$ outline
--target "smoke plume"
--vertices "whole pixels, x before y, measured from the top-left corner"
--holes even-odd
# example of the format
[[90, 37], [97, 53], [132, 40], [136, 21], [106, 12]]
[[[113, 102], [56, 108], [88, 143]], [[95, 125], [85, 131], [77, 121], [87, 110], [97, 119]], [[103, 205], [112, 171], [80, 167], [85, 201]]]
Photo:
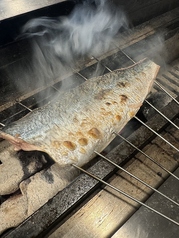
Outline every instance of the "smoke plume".
[[[31, 62], [25, 62], [20, 71], [23, 76], [23, 81], [30, 87], [34, 87], [38, 88], [43, 86], [51, 85], [58, 77], [58, 79], [65, 75], [70, 73], [75, 66], [76, 62], [91, 56], [97, 56], [108, 49], [113, 38], [121, 28], [127, 28], [128, 23], [123, 11], [111, 5], [109, 6], [106, 1], [95, 1], [95, 4], [90, 4], [91, 1], [85, 1], [84, 3], [76, 6], [69, 16], [53, 18], [44, 17], [33, 19], [25, 24], [22, 29], [21, 39], [27, 39], [30, 41], [32, 48]], [[26, 69], [24, 73], [22, 68]], [[33, 76], [29, 77], [32, 73], [33, 71]], [[32, 78], [34, 78], [33, 84], [32, 82]], [[16, 72], [18, 71], [16, 67]]]
[[88, 54], [98, 54], [102, 52], [108, 48], [112, 39], [117, 33], [119, 29], [127, 27], [127, 20], [124, 13], [120, 10], [116, 8], [110, 7], [108, 5], [105, 1], [96, 1], [99, 3], [95, 6], [86, 4], [76, 6], [72, 13], [67, 17], [61, 17], [54, 19], [43, 17], [38, 19], [34, 19], [28, 22], [23, 28], [23, 33], [27, 36], [31, 37], [36, 35], [36, 39], [44, 52], [50, 53], [50, 57], [57, 57], [62, 61], [70, 63], [74, 61], [77, 57], [82, 57]]

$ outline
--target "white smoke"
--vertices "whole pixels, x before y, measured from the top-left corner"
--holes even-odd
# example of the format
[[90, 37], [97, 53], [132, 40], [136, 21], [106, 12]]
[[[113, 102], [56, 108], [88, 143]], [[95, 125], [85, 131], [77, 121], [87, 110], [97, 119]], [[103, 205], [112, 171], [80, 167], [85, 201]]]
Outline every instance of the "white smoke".
[[40, 40], [40, 45], [43, 46], [43, 51], [49, 50], [58, 57], [68, 62], [72, 61], [78, 56], [83, 56], [87, 54], [94, 54], [98, 53], [103, 52], [109, 47], [110, 43], [113, 38], [121, 28], [126, 28], [128, 25], [128, 23], [124, 13], [118, 8], [111, 7], [104, 1], [98, 1], [96, 6], [85, 4], [76, 6], [72, 13], [67, 17], [61, 17], [54, 19], [43, 17], [38, 19], [34, 19], [28, 22], [23, 28], [23, 32], [28, 36], [38, 36], [38, 40]]
[[[54, 18], [44, 17], [32, 19], [23, 26], [21, 36], [20, 34], [19, 39], [30, 42], [29, 50], [30, 56], [24, 58], [18, 65], [13, 66], [8, 74], [18, 89], [24, 93], [24, 91], [31, 91], [39, 89], [38, 96], [34, 96], [38, 101], [46, 97], [54, 92], [49, 86], [62, 79], [66, 78], [73, 73], [72, 71], [79, 62], [84, 62], [85, 59], [102, 54], [110, 47], [113, 39], [120, 30], [128, 27], [128, 22], [124, 13], [120, 8], [112, 5], [113, 4], [108, 5], [108, 1], [96, 0], [97, 1], [87, 0], [82, 4], [78, 4], [68, 16], [62, 16]], [[100, 64], [96, 68], [96, 73], [92, 72], [93, 77], [101, 74], [104, 69]], [[62, 80], [61, 89], [66, 88], [66, 80]], [[49, 92], [41, 90], [41, 88], [46, 88], [49, 87]]]
[[70, 70], [79, 59], [83, 59], [88, 56], [95, 56], [104, 52], [108, 49], [113, 38], [121, 28], [125, 28], [129, 25], [123, 11], [118, 8], [109, 6], [106, 1], [95, 1], [95, 4], [88, 4], [89, 0], [84, 3], [76, 6], [69, 16], [64, 17], [52, 18], [43, 17], [30, 20], [23, 28], [21, 37], [29, 37], [33, 43], [33, 67], [39, 79], [43, 81], [45, 78], [50, 80], [59, 76]]

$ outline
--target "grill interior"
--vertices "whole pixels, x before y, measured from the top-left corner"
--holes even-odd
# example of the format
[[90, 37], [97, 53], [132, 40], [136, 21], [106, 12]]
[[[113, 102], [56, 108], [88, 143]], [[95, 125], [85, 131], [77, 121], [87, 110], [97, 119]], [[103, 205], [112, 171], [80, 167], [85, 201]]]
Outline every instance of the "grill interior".
[[[4, 233], [2, 237], [30, 237], [142, 237], [169, 237], [172, 233], [172, 237], [177, 237], [179, 221], [178, 214], [179, 192], [177, 188], [179, 151], [178, 146], [179, 109], [178, 102], [179, 82], [179, 44], [178, 40], [179, 14], [179, 9], [176, 8], [157, 17], [138, 25], [133, 29], [118, 34], [113, 41], [109, 50], [101, 55], [91, 55], [86, 59], [80, 62], [67, 72], [44, 85], [33, 87], [33, 80], [37, 80], [34, 73], [28, 74], [28, 78], [24, 78], [24, 72], [20, 69], [30, 64], [31, 52], [30, 43], [24, 39], [0, 48], [2, 57], [0, 72], [1, 78], [0, 123], [2, 127], [22, 117], [32, 110], [47, 103], [60, 90], [66, 90], [81, 83], [97, 74], [103, 74], [113, 70], [131, 65], [144, 57], [148, 57], [161, 66], [161, 70], [149, 96], [137, 115], [106, 149], [87, 165], [82, 172], [71, 184], [61, 191], [35, 213], [19, 226]], [[19, 82], [26, 80], [27, 84], [30, 77], [31, 83], [19, 88]], [[119, 190], [133, 197], [135, 201], [121, 193]], [[134, 178], [134, 176], [145, 182], [144, 184]], [[2, 202], [9, 198], [1, 196]], [[60, 82], [66, 81], [65, 86]], [[1, 142], [1, 149], [5, 142]]]

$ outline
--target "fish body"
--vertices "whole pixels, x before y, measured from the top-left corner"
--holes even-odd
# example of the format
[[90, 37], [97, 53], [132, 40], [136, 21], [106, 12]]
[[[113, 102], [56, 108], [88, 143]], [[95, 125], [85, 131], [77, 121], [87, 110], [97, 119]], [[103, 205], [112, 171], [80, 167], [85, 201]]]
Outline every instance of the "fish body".
[[[14, 146], [15, 150], [27, 150], [25, 151], [37, 150], [45, 152], [56, 162], [47, 169], [36, 172], [37, 169], [31, 165], [37, 160], [27, 163], [28, 171], [33, 171], [34, 175], [26, 179], [23, 173], [25, 167], [18, 161], [17, 154], [13, 153], [11, 145], [8, 150], [3, 151], [0, 155], [6, 155], [0, 166], [0, 192], [5, 194], [15, 190], [18, 186], [22, 194], [13, 195], [0, 205], [0, 234], [7, 229], [16, 226], [47, 202], [51, 198], [70, 183], [74, 178], [76, 172], [71, 164], [83, 165], [95, 156], [94, 151], [101, 152], [111, 141], [115, 136], [113, 132], [119, 132], [137, 112], [148, 94], [159, 69], [159, 66], [149, 60], [145, 60], [126, 69], [118, 70], [96, 78], [90, 79], [80, 86], [60, 95], [56, 99], [45, 106], [37, 109], [33, 111], [23, 118], [5, 127], [0, 132], [0, 137], [6, 139]], [[8, 161], [7, 153], [9, 153], [12, 162]], [[6, 178], [6, 184], [4, 185], [4, 178]], [[11, 172], [15, 169], [15, 173]], [[13, 174], [13, 182], [11, 178]]]
[[102, 76], [90, 79], [79, 86], [67, 92], [61, 94], [53, 101], [46, 105], [31, 112], [25, 117], [6, 127], [0, 133], [0, 137], [9, 140], [14, 146], [16, 150], [37, 150], [45, 152], [56, 162], [61, 165], [74, 164], [82, 166], [95, 156], [94, 151], [100, 152], [113, 140], [115, 136], [113, 132], [120, 132], [129, 120], [136, 114], [150, 90], [154, 80], [160, 67], [146, 58], [145, 60], [125, 69], [116, 70]]

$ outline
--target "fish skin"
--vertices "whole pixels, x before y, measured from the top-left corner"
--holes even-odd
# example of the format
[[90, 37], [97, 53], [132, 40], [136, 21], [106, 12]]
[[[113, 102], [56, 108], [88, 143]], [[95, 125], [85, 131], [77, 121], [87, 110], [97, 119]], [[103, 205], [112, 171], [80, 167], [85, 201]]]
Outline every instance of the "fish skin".
[[[0, 234], [7, 229], [16, 226], [43, 205], [59, 191], [69, 184], [75, 176], [74, 167], [69, 164], [74, 163], [73, 157], [75, 153], [77, 158], [75, 162], [79, 165], [83, 165], [94, 156], [94, 150], [99, 152], [111, 141], [114, 136], [112, 132], [121, 130], [128, 121], [137, 112], [150, 89], [159, 69], [159, 66], [150, 61], [146, 60], [136, 65], [124, 70], [120, 70], [108, 75], [92, 79], [75, 89], [67, 93], [61, 95], [56, 102], [52, 102], [47, 105], [32, 112], [20, 120], [4, 128], [0, 133], [0, 137], [8, 140], [17, 149], [33, 150], [35, 148], [47, 152], [56, 162], [50, 168], [41, 171], [21, 182], [19, 186], [21, 193], [20, 195], [14, 196], [4, 202], [0, 207]], [[82, 106], [79, 102], [84, 99]], [[105, 83], [110, 84], [105, 87]]]
[[115, 136], [112, 132], [119, 132], [136, 113], [139, 109], [150, 90], [158, 72], [160, 67], [148, 59], [144, 59], [136, 64], [124, 69], [120, 69], [109, 73], [102, 76], [90, 79], [79, 86], [67, 92], [60, 94], [56, 100], [51, 102], [46, 105], [31, 112], [23, 118], [8, 126], [4, 127], [0, 133], [0, 137], [9, 140], [14, 146], [15, 150], [38, 150], [46, 152], [53, 160], [61, 165], [72, 164], [74, 163], [80, 166], [82, 166], [95, 156], [94, 151], [100, 152], [113, 140]]

